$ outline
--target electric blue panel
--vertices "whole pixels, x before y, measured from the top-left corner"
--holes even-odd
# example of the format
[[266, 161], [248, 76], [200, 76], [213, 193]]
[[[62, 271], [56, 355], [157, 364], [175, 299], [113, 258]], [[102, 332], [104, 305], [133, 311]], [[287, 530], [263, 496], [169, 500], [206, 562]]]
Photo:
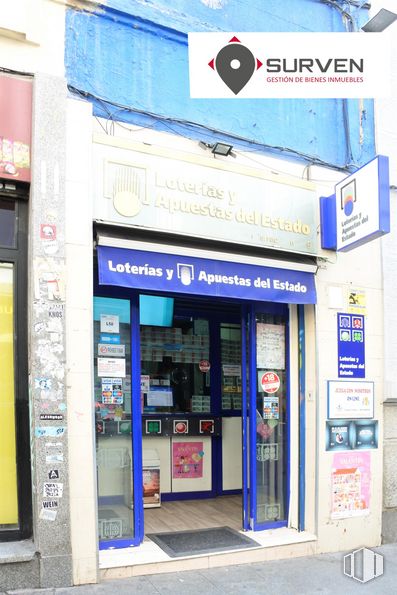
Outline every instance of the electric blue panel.
[[152, 291], [175, 292], [193, 295], [215, 296], [256, 301], [271, 301], [285, 303], [316, 303], [316, 293], [313, 273], [233, 262], [229, 262], [150, 252], [102, 246], [98, 246], [99, 284], [120, 286]]
[[[226, 99], [190, 99], [189, 88], [187, 31], [345, 31], [350, 20], [342, 17], [339, 3], [332, 4], [310, 0], [269, 0], [264, 4], [263, 0], [177, 0], [172, 3], [131, 0], [110, 0], [96, 11], [87, 12], [68, 9], [66, 19], [66, 72], [68, 84], [81, 91], [94, 105], [94, 114], [110, 119], [124, 121], [161, 130], [204, 141], [229, 140], [237, 148], [281, 153], [341, 167], [350, 166], [354, 168], [374, 157], [373, 104], [371, 100], [302, 99], [298, 100]], [[351, 28], [356, 17], [367, 12], [352, 8]]]
[[140, 325], [161, 326], [168, 327], [172, 326], [173, 318], [174, 299], [160, 296], [140, 295], [139, 298]]
[[321, 246], [323, 249], [336, 250], [336, 210], [335, 201], [336, 199], [335, 194], [328, 197], [320, 197], [320, 219], [321, 241]]

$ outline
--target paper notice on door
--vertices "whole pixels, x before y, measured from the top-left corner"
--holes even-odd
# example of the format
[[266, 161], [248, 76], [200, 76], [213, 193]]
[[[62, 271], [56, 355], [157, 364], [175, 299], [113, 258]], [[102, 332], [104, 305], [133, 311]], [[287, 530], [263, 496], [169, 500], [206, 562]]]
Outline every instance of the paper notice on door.
[[285, 329], [284, 325], [279, 325], [264, 323], [257, 323], [257, 367], [263, 369], [272, 369], [281, 370], [285, 369]]

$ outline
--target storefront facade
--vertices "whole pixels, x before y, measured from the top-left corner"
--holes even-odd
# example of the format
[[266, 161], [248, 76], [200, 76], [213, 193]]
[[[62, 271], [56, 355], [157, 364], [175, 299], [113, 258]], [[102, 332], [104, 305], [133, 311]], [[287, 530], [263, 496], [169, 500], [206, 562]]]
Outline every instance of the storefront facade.
[[[145, 530], [143, 502], [161, 505], [161, 501], [210, 497], [241, 492], [241, 530], [288, 526], [291, 472], [295, 478], [299, 470], [290, 468], [291, 361], [298, 361], [297, 329], [293, 328], [294, 344], [290, 344], [290, 317], [298, 321], [298, 308], [315, 303], [314, 263], [272, 259], [238, 252], [258, 244], [301, 244], [300, 248], [310, 253], [315, 243], [316, 216], [311, 184], [294, 180], [277, 182], [252, 169], [233, 167], [226, 162], [180, 152], [178, 160], [173, 153], [137, 144], [135, 150], [117, 147], [117, 140], [109, 145], [108, 139], [99, 137], [94, 146], [94, 161], [105, 175], [96, 177], [94, 213], [97, 236], [98, 281], [94, 303], [94, 363], [99, 491], [98, 495], [102, 548], [112, 548], [142, 541]], [[117, 486], [110, 458], [118, 457], [124, 470]], [[125, 508], [130, 508], [130, 521], [116, 521], [115, 504]], [[222, 240], [223, 252], [215, 249], [209, 237], [235, 238], [235, 246]], [[142, 469], [143, 462], [150, 457], [158, 460], [158, 471]], [[139, 483], [143, 472], [151, 487], [144, 485], [143, 501]], [[196, 248], [185, 238], [190, 229], [196, 236]], [[265, 192], [272, 196], [272, 201], [254, 204]], [[126, 484], [133, 485], [132, 493], [120, 499]], [[111, 223], [124, 223], [112, 238]], [[118, 539], [105, 539], [113, 527]], [[299, 505], [299, 494], [294, 494], [294, 506]], [[135, 376], [130, 371], [141, 369], [141, 377]], [[297, 404], [294, 390], [294, 424]], [[108, 510], [115, 518], [105, 518]], [[142, 240], [131, 240], [140, 233]]]
[[[77, 241], [73, 249], [79, 266], [69, 268], [69, 291], [73, 292], [81, 331], [69, 345], [78, 375], [72, 374], [68, 386], [72, 407], [88, 411], [87, 390], [94, 394], [95, 427], [90, 425], [97, 449], [92, 458], [82, 455], [81, 440], [87, 441], [88, 425], [79, 420], [80, 437], [73, 465], [90, 465], [96, 460], [98, 485], [79, 479], [79, 490], [90, 490], [97, 509], [84, 518], [86, 545], [88, 522], [91, 534], [89, 551], [94, 559], [93, 543], [98, 547], [101, 576], [117, 576], [150, 571], [159, 559], [143, 556], [154, 513], [167, 504], [233, 495], [240, 499], [240, 530], [255, 534], [268, 546], [241, 555], [240, 561], [327, 551], [353, 548], [364, 540], [371, 546], [380, 542], [380, 433], [376, 450], [339, 453], [340, 448], [328, 449], [329, 417], [328, 380], [338, 380], [338, 313], [348, 311], [348, 291], [357, 284], [367, 296], [365, 359], [365, 380], [375, 380], [374, 414], [379, 430], [380, 362], [372, 348], [380, 349], [376, 331], [379, 321], [380, 272], [376, 273], [376, 243], [356, 249], [365, 257], [352, 253], [335, 256], [314, 246], [317, 253], [250, 248], [237, 242], [209, 241], [205, 225], [197, 223], [195, 237], [182, 234], [183, 224], [176, 217], [176, 234], [154, 228], [157, 222], [144, 227], [133, 220], [157, 201], [167, 205], [164, 188], [158, 195], [149, 187], [159, 166], [169, 173], [168, 201], [183, 204], [178, 194], [198, 187], [200, 179], [218, 175], [218, 191], [235, 176], [246, 176], [246, 184], [270, 184], [273, 209], [279, 192], [311, 194], [313, 208], [308, 212], [304, 201], [288, 215], [288, 220], [300, 222], [298, 230], [318, 229], [318, 187], [286, 175], [282, 181], [264, 180], [253, 167], [240, 169], [234, 161], [208, 159], [193, 142], [178, 142], [169, 135], [153, 134], [149, 157], [147, 144], [132, 143], [122, 134], [110, 138], [98, 133], [83, 147], [76, 131], [71, 159], [84, 171], [92, 167], [91, 200], [70, 229]], [[369, 489], [355, 486], [357, 497], [342, 505], [332, 488], [353, 455]], [[140, 195], [140, 208], [123, 215], [135, 200], [130, 184], [134, 170], [150, 191]], [[94, 236], [94, 252], [90, 240], [82, 250], [80, 227]], [[82, 362], [82, 353], [94, 362], [89, 375]], [[70, 106], [89, 117], [82, 102], [70, 102]], [[175, 184], [172, 169], [183, 171], [183, 183]], [[240, 194], [245, 211], [249, 212], [249, 197]], [[77, 513], [71, 501], [72, 534]], [[184, 200], [191, 205], [198, 201], [193, 192]], [[368, 258], [373, 264], [371, 275], [362, 263]], [[73, 307], [69, 310], [68, 325], [75, 325]], [[108, 177], [107, 162], [114, 168], [115, 178]], [[182, 217], [196, 219], [204, 215], [189, 212]], [[241, 205], [231, 205], [241, 219]], [[255, 229], [255, 213], [250, 223], [241, 223]], [[77, 422], [69, 415], [70, 432]], [[82, 532], [81, 522], [75, 533], [77, 540]], [[72, 405], [76, 390], [82, 396]], [[250, 418], [250, 411], [255, 411], [255, 424]], [[281, 210], [277, 220], [287, 219]]]

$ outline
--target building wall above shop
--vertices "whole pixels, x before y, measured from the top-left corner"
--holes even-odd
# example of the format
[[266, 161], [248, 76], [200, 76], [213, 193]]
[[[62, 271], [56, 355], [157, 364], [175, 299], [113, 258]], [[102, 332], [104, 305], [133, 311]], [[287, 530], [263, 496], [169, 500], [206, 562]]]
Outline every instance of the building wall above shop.
[[241, 0], [175, 0], [171, 8], [167, 2], [143, 2], [139, 0], [110, 0], [105, 4], [80, 3], [88, 11], [68, 9], [66, 19], [66, 71], [69, 85], [80, 91], [94, 103], [94, 114], [172, 133], [207, 142], [228, 138], [234, 146], [260, 152], [270, 151], [342, 168], [362, 165], [375, 155], [372, 100], [312, 99], [257, 100], [249, 99], [190, 99], [189, 92], [188, 53], [187, 35], [189, 31], [219, 31], [234, 32], [265, 31], [302, 32], [315, 31], [340, 32], [358, 29], [358, 21], [365, 22], [367, 11], [350, 2], [351, 17], [341, 9], [343, 3], [305, 0], [268, 1], [265, 8], [262, 1], [245, 2]]

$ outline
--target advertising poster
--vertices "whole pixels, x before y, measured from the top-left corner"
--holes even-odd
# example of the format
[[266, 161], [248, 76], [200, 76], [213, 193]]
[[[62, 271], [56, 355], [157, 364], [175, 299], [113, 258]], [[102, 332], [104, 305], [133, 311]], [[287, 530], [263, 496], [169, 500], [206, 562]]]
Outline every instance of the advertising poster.
[[346, 419], [342, 420], [326, 420], [326, 451], [375, 449], [378, 448], [378, 420], [351, 420]]
[[333, 459], [331, 483], [332, 494], [331, 503], [331, 519], [337, 519], [368, 515], [370, 511], [371, 452], [347, 452], [345, 453], [335, 453]]
[[372, 418], [374, 415], [374, 383], [362, 381], [328, 381], [328, 417], [332, 419], [347, 419]]
[[173, 444], [172, 458], [173, 462], [173, 479], [190, 478], [203, 478], [203, 459], [204, 455], [203, 446], [203, 442], [177, 442]]
[[348, 450], [352, 449], [354, 440], [354, 424], [348, 420], [331, 420], [326, 422], [326, 450]]

